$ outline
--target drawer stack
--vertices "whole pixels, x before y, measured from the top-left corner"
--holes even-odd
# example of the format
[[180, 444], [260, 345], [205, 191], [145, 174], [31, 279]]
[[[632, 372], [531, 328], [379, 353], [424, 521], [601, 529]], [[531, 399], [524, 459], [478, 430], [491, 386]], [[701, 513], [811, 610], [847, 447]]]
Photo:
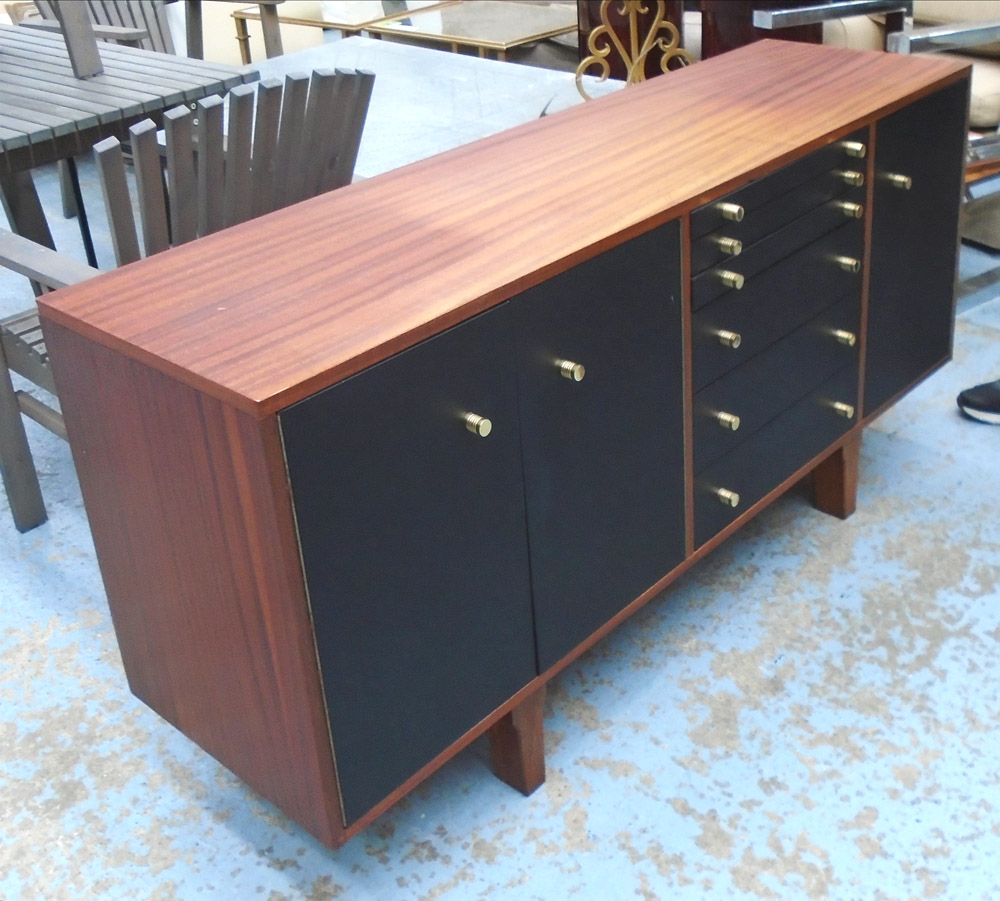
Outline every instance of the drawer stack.
[[695, 211], [691, 214], [693, 442], [695, 545], [699, 547], [855, 423], [858, 388], [858, 346], [864, 236], [866, 149], [864, 132], [826, 146]]

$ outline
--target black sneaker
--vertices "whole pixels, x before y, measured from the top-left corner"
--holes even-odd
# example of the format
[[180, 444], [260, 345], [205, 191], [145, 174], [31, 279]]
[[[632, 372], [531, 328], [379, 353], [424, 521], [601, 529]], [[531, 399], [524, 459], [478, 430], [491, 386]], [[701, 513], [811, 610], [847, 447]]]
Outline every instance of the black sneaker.
[[983, 384], [964, 390], [958, 395], [957, 402], [963, 414], [973, 419], [992, 424], [1000, 424], [1000, 380]]

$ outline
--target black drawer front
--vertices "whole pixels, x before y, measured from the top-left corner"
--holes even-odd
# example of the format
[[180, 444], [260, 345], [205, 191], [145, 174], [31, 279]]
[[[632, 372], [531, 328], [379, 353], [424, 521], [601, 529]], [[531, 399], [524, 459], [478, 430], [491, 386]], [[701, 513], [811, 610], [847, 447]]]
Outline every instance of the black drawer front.
[[864, 166], [857, 166], [850, 169], [838, 169], [827, 171], [764, 205], [740, 222], [728, 222], [724, 227], [692, 242], [692, 272], [696, 274], [712, 266], [734, 262], [738, 265], [739, 261], [727, 242], [738, 241], [743, 250], [748, 250], [751, 245], [824, 204], [835, 199], [864, 206], [865, 187], [849, 185], [839, 173], [847, 171], [863, 177]]
[[858, 349], [855, 342], [859, 325], [859, 295], [852, 292], [783, 339], [698, 393], [693, 406], [694, 472], [699, 473], [716, 460], [750, 438], [775, 417], [848, 364], [857, 367]]
[[[816, 315], [838, 297], [851, 293], [858, 296], [861, 285], [861, 274], [844, 270], [833, 260], [837, 255], [860, 258], [863, 234], [860, 222], [855, 222], [837, 229], [763, 273], [742, 291], [731, 292], [692, 315], [693, 387], [697, 392], [725, 373], [739, 365]], [[735, 348], [724, 344], [720, 336], [724, 331], [740, 336], [739, 346]]]
[[[700, 546], [730, 523], [853, 426], [857, 420], [857, 409], [850, 418], [838, 414], [833, 405], [839, 403], [855, 406], [857, 401], [858, 377], [857, 366], [846, 367], [818, 388], [761, 429], [741, 445], [696, 476], [694, 488], [695, 522], [695, 547]], [[739, 503], [734, 507], [720, 500], [719, 490], [733, 492], [739, 495]]]
[[837, 168], [864, 169], [864, 160], [849, 155], [844, 147], [844, 141], [851, 141], [867, 144], [867, 130], [861, 130], [846, 138], [830, 144], [768, 175], [762, 177], [693, 211], [691, 215], [692, 238], [698, 238], [730, 224], [717, 206], [721, 201], [743, 206], [745, 213], [744, 221], [750, 219], [756, 209], [824, 172]]
[[[829, 201], [828, 203], [789, 224], [747, 248], [738, 256], [695, 277], [692, 281], [692, 309], [697, 310], [726, 293], [745, 295], [752, 292], [761, 273], [828, 233], [845, 224], [855, 224], [858, 251], [851, 256], [859, 260], [862, 236], [861, 219], [845, 218], [845, 212], [837, 206], [840, 201]], [[736, 289], [725, 282], [725, 273], [736, 273], [744, 278], [742, 289]]]

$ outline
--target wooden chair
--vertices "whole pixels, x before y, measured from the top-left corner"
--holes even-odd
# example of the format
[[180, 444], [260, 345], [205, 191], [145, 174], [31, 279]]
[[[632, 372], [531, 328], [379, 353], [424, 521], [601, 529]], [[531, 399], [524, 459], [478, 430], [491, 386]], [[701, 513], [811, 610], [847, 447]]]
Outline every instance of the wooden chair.
[[[146, 120], [130, 128], [136, 198], [142, 226], [137, 230], [122, 145], [110, 137], [94, 147], [117, 264], [122, 265], [351, 182], [374, 80], [373, 73], [323, 70], [300, 76], [236, 87], [225, 102], [217, 97], [200, 100], [194, 113], [184, 105], [164, 114], [165, 165], [154, 122]], [[0, 471], [17, 529], [24, 532], [46, 521], [46, 513], [22, 417], [27, 416], [61, 437], [67, 437], [60, 412], [33, 394], [14, 388], [11, 372], [55, 395], [55, 386], [35, 307], [0, 321]], [[0, 229], [0, 265], [20, 273], [49, 291], [91, 277], [99, 271]], [[228, 104], [228, 129], [224, 129], [225, 108]]]
[[[176, 53], [167, 23], [164, 0], [84, 0], [89, 18], [97, 38], [171, 54]], [[61, 29], [57, 14], [57, 0], [34, 0], [42, 19], [23, 23], [35, 27], [57, 30]]]

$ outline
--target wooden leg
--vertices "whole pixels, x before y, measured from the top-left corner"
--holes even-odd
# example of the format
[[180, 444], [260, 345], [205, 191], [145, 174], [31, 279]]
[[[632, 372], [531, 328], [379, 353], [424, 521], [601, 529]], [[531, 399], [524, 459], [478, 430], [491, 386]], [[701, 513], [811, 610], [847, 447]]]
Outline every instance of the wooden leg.
[[0, 473], [8, 498], [15, 526], [21, 532], [25, 532], [45, 522], [47, 516], [16, 393], [13, 387], [2, 344], [0, 344]]
[[[202, 9], [200, 0], [187, 0], [185, 12], [187, 53], [188, 58], [204, 59], [204, 41]], [[250, 61], [246, 58], [245, 63]]]
[[278, 12], [273, 2], [258, 2], [266, 56], [269, 59], [282, 55], [283, 51]]
[[530, 794], [545, 781], [543, 718], [545, 690], [543, 685], [490, 728], [489, 734], [492, 767], [496, 776], [509, 785], [526, 795]]
[[812, 472], [813, 488], [813, 505], [823, 512], [845, 519], [855, 511], [856, 503], [861, 436], [861, 431], [857, 430], [841, 448], [817, 466]]
[[58, 160], [57, 166], [60, 188], [63, 215], [67, 220], [75, 217], [77, 212], [76, 201], [70, 177], [67, 160]]
[[[55, 250], [55, 245], [31, 175], [30, 171], [21, 171], [14, 173], [0, 171], [0, 197], [12, 231], [35, 242]], [[31, 284], [36, 297], [43, 293], [42, 287], [32, 280]]]
[[242, 64], [247, 65], [252, 62], [252, 52], [250, 46], [250, 39], [246, 19], [235, 18], [236, 36], [241, 56]]

